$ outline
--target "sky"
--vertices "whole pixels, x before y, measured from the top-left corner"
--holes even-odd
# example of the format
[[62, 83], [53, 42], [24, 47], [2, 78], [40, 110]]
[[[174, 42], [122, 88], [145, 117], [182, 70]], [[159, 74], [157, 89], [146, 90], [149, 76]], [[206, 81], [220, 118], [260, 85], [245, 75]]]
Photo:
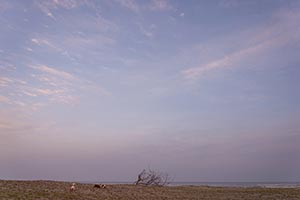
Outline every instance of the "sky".
[[300, 0], [259, 0], [255, 1], [221, 0], [65, 0], [0, 0], [0, 179], [37, 179], [79, 181], [134, 181], [141, 169], [148, 168], [168, 173], [176, 181], [300, 181], [300, 36]]

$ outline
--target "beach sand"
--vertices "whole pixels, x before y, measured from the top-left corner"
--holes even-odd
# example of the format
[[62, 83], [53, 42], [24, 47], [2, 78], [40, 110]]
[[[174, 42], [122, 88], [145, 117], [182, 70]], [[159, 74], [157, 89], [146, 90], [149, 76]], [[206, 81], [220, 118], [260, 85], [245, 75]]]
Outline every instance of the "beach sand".
[[261, 188], [257, 187], [253, 188], [219, 187], [193, 186], [175, 186], [159, 187], [153, 186], [149, 187], [145, 186], [125, 185], [108, 185], [106, 189], [94, 188], [92, 184], [84, 184], [76, 183], [76, 188], [74, 192], [70, 191], [70, 187], [73, 183], [50, 181], [8, 181], [0, 180], [0, 200], [13, 200], [15, 199], [22, 200], [81, 200], [127, 200], [131, 199], [138, 200], [182, 200], [189, 199], [198, 200], [202, 199], [229, 200], [264, 200], [262, 199], [271, 200], [300, 200], [300, 188]]

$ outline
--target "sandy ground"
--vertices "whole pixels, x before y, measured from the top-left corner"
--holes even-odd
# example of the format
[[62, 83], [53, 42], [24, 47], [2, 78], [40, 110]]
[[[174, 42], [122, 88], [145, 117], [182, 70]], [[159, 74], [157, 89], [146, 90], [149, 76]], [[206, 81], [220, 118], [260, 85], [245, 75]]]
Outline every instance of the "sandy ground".
[[105, 189], [94, 188], [92, 184], [76, 184], [76, 189], [73, 193], [69, 189], [72, 183], [49, 181], [0, 181], [0, 199], [3, 200], [24, 200], [94, 200], [127, 200], [131, 199], [138, 200], [174, 200], [178, 199], [183, 200], [187, 199], [200, 200], [206, 199], [227, 200], [259, 200], [263, 199], [270, 200], [300, 200], [300, 188], [257, 188], [232, 188], [196, 186], [152, 187], [128, 185], [110, 185]]

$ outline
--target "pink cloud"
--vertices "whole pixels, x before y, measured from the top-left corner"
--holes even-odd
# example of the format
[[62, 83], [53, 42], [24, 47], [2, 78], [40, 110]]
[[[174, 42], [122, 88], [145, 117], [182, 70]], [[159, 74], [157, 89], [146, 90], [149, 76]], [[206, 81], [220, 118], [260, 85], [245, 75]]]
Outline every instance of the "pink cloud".
[[41, 65], [33, 66], [35, 65], [29, 67], [31, 67], [32, 68], [40, 71], [43, 72], [53, 75], [69, 80], [75, 79], [75, 77], [71, 74], [62, 70], [59, 70], [45, 65]]
[[9, 103], [10, 101], [8, 97], [0, 95], [0, 103]]
[[[300, 30], [293, 27], [299, 26], [300, 16], [297, 12], [288, 11], [288, 12], [277, 13], [273, 16], [271, 25], [268, 26], [256, 27], [252, 30], [247, 33], [252, 32], [252, 35], [241, 36], [237, 35], [236, 38], [239, 38], [242, 47], [220, 58], [215, 59], [208, 62], [195, 67], [191, 67], [187, 69], [180, 71], [184, 78], [189, 79], [197, 79], [205, 74], [218, 69], [223, 69], [231, 67], [238, 67], [241, 62], [245, 62], [251, 60], [255, 60], [256, 56], [260, 55], [264, 53], [269, 53], [273, 50], [281, 47], [295, 41], [300, 41]], [[221, 43], [213, 48], [221, 49], [224, 48], [223, 44]]]

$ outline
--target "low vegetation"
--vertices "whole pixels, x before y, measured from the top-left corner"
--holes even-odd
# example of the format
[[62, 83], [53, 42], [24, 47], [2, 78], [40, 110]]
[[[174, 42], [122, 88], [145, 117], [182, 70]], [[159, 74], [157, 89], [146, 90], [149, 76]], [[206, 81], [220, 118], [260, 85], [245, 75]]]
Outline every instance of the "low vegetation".
[[234, 200], [251, 200], [255, 199], [266, 200], [274, 199], [281, 200], [300, 200], [300, 188], [284, 188], [280, 189], [264, 188], [228, 188], [216, 187], [194, 186], [168, 186], [164, 187], [136, 185], [106, 185], [106, 188], [95, 188], [93, 184], [84, 184], [76, 183], [76, 187], [75, 191], [70, 191], [71, 183], [65, 182], [43, 181], [0, 181], [0, 199], [3, 200], [79, 200], [157, 200], [197, 200], [201, 199], [223, 200], [227, 199]]

